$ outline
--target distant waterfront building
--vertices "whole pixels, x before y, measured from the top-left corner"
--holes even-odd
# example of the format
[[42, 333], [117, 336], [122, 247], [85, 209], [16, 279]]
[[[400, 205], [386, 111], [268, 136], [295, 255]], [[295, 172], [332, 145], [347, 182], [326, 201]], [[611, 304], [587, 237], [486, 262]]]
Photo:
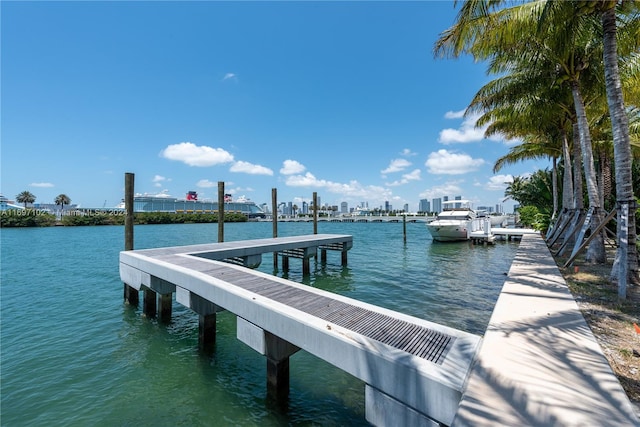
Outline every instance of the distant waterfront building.
[[438, 213], [442, 211], [442, 199], [440, 198], [436, 198], [432, 199], [432, 212], [434, 212]]
[[407, 204], [406, 203], [403, 207], [403, 211], [406, 213], [410, 212], [409, 211], [409, 205]]
[[391, 211], [391, 203], [390, 205], [389, 201], [385, 201], [384, 207], [384, 211]]
[[503, 212], [502, 207], [500, 204], [496, 204], [495, 207], [495, 212], [499, 213], [500, 214], [504, 213]]
[[345, 214], [349, 212], [348, 205], [348, 203], [346, 202], [341, 202], [340, 207], [340, 213]]
[[419, 206], [418, 211], [421, 212], [429, 212], [431, 211], [431, 207], [430, 202], [426, 199], [421, 199], [419, 203]]

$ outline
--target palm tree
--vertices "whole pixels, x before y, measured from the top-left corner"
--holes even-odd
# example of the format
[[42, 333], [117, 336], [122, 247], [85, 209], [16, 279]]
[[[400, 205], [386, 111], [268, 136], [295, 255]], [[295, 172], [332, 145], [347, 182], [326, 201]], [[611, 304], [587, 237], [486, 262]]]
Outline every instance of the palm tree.
[[36, 198], [37, 197], [28, 191], [23, 191], [16, 196], [16, 201], [20, 203], [23, 203], [25, 208], [26, 208], [27, 204], [30, 204], [35, 202]]
[[[616, 32], [617, 34], [615, 6], [617, 2], [605, 2], [599, 1], [598, 6], [600, 6], [603, 31], [604, 49], [605, 83], [613, 134], [616, 182], [616, 197], [618, 204], [628, 209], [628, 215], [625, 219], [627, 229], [621, 231], [620, 227], [623, 223], [622, 212], [618, 210], [618, 235], [627, 236], [626, 242], [621, 238], [611, 276], [613, 280], [618, 280], [619, 285], [624, 288], [621, 297], [626, 299], [626, 280], [636, 283], [640, 280], [638, 269], [638, 256], [636, 246], [635, 214], [636, 208], [632, 184], [631, 149], [628, 118], [625, 111], [618, 64]], [[619, 260], [626, 258], [627, 263], [621, 270]]]
[[[596, 227], [602, 214], [602, 195], [597, 182], [593, 158], [591, 139], [583, 94], [597, 95], [598, 82], [593, 79], [605, 75], [606, 93], [613, 128], [616, 178], [620, 185], [616, 186], [618, 203], [632, 208], [629, 217], [634, 220], [635, 203], [630, 203], [633, 196], [629, 129], [622, 94], [618, 61], [638, 62], [639, 31], [638, 2], [609, 0], [564, 2], [540, 0], [503, 8], [503, 0], [474, 0], [464, 2], [454, 26], [442, 34], [435, 47], [436, 54], [456, 56], [464, 52], [471, 53], [478, 59], [490, 59], [492, 72], [508, 72], [513, 63], [525, 61], [530, 63], [533, 69], [540, 68], [540, 62], [549, 62], [557, 73], [558, 83], [568, 83], [571, 88], [578, 125], [575, 134], [579, 136], [579, 144], [574, 144], [575, 160], [582, 157], [589, 198], [589, 204], [596, 217], [591, 226]], [[637, 254], [635, 247], [635, 223], [630, 224], [628, 256], [629, 278], [635, 282], [638, 278]], [[598, 238], [589, 248], [587, 259], [599, 262], [604, 255], [603, 242]], [[576, 189], [576, 205], [580, 204], [580, 195]], [[626, 30], [622, 31], [615, 25], [619, 22]], [[604, 58], [604, 69], [598, 69], [603, 63], [598, 58]], [[620, 258], [623, 249], [619, 249], [616, 259]], [[632, 84], [637, 92], [640, 85]], [[582, 156], [575, 156], [580, 148]], [[615, 45], [620, 40], [623, 45]]]
[[71, 199], [65, 194], [59, 194], [55, 199], [55, 204], [57, 205], [61, 205], [61, 210], [64, 210], [64, 206], [65, 204], [68, 205], [71, 203]]
[[[600, 203], [598, 183], [596, 179], [590, 134], [585, 109], [585, 104], [580, 85], [584, 74], [593, 70], [588, 65], [598, 50], [598, 44], [593, 42], [593, 33], [588, 25], [581, 25], [582, 21], [566, 19], [569, 12], [567, 8], [559, 8], [553, 18], [559, 17], [562, 11], [566, 17], [561, 26], [543, 26], [539, 24], [547, 2], [537, 1], [499, 9], [503, 2], [486, 0], [465, 2], [454, 26], [443, 34], [436, 44], [435, 54], [456, 56], [463, 52], [471, 53], [477, 60], [490, 60], [489, 73], [509, 73], [512, 69], [536, 71], [545, 70], [555, 71], [555, 80], [557, 84], [569, 83], [578, 124], [584, 169], [592, 217], [591, 226], [594, 231], [603, 219]], [[591, 262], [602, 262], [606, 260], [603, 235], [599, 236], [589, 246], [586, 259]]]

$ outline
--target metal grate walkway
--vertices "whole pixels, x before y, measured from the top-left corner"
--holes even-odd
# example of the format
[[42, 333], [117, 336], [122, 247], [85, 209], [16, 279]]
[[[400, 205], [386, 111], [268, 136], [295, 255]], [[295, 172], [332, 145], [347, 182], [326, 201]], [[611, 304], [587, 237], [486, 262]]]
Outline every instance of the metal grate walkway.
[[441, 364], [456, 338], [449, 335], [384, 314], [373, 311], [275, 281], [253, 274], [250, 270], [245, 272], [222, 264], [213, 265], [196, 257], [182, 257], [167, 256], [162, 260], [195, 270], [220, 279], [246, 290], [257, 294], [350, 330], [367, 337], [435, 363]]

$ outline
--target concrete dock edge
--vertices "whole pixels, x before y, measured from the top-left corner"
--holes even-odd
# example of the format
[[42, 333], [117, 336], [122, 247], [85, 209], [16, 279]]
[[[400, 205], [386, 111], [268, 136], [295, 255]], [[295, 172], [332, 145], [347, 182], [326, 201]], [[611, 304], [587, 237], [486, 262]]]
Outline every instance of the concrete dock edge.
[[524, 235], [496, 305], [452, 426], [459, 426], [638, 426], [640, 423], [632, 405], [605, 357], [602, 350], [583, 317], [545, 243], [540, 236]]

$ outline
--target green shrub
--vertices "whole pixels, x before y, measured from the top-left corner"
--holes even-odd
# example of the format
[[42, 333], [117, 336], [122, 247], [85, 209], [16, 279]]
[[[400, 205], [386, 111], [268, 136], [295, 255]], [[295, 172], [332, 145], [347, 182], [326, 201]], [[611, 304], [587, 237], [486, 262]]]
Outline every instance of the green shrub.
[[56, 217], [54, 215], [34, 209], [27, 209], [23, 210], [8, 210], [0, 212], [0, 227], [42, 227], [55, 225], [56, 221]]

